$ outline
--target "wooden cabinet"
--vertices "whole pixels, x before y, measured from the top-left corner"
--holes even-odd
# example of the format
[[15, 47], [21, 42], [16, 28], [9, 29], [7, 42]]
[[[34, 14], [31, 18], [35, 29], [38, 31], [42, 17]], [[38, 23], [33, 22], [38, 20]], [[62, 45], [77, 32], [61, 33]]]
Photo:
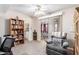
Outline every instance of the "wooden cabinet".
[[37, 32], [35, 30], [33, 33], [33, 40], [37, 40]]
[[74, 18], [74, 22], [75, 32], [75, 54], [78, 55], [79, 55], [79, 8], [78, 6], [75, 10]]
[[23, 20], [15, 19], [11, 18], [9, 21], [10, 29], [10, 35], [14, 36], [16, 38], [15, 41], [16, 42], [20, 43], [24, 43], [24, 21]]

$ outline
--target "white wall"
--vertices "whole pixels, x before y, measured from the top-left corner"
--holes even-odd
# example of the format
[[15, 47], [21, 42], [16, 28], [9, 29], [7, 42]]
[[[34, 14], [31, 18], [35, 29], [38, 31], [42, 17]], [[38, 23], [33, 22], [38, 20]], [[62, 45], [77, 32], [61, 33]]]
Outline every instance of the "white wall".
[[62, 21], [62, 31], [67, 33], [68, 35], [67, 36], [70, 40], [73, 36], [72, 34], [74, 31], [74, 26], [73, 21], [74, 17], [73, 19], [74, 13], [75, 8], [73, 7], [74, 8], [70, 8], [63, 10]]
[[[63, 12], [62, 17], [61, 15], [62, 23], [62, 32], [68, 33], [67, 34], [67, 38], [69, 39], [73, 39], [74, 37], [74, 33], [73, 35], [74, 31], [74, 26], [73, 21], [74, 17], [73, 19], [75, 7], [71, 7], [73, 8], [68, 8], [63, 10], [59, 10]], [[42, 19], [42, 21], [43, 19], [45, 23], [47, 20], [48, 19], [49, 20], [49, 36], [52, 36], [50, 34], [51, 34], [53, 30], [53, 26], [52, 28], [53, 24], [52, 26], [53, 20], [52, 22], [53, 18], [54, 17], [50, 18]]]
[[5, 34], [5, 20], [3, 20], [4, 18], [2, 13], [0, 13], [0, 37], [4, 36], [2, 35]]
[[[0, 11], [0, 36], [2, 36], [7, 33], [8, 30], [5, 28], [8, 28], [6, 24], [6, 21], [10, 18], [16, 18], [16, 16], [19, 16], [19, 18], [24, 20], [25, 23], [29, 23], [29, 27], [30, 31], [29, 29], [29, 34], [26, 34], [25, 37], [29, 36], [28, 37], [28, 38], [30, 41], [33, 40], [33, 32], [35, 28], [36, 30], [38, 34], [37, 33], [38, 36], [37, 37], [39, 41], [41, 38], [41, 31], [40, 27], [41, 29], [40, 24], [41, 26], [40, 20], [39, 20], [36, 18], [32, 18], [26, 15], [15, 10], [9, 9], [8, 9], [6, 13], [1, 13]], [[62, 21], [63, 19], [62, 24], [62, 31], [68, 33], [68, 36], [71, 37], [72, 37], [71, 33], [74, 32], [73, 21], [74, 9], [75, 7], [71, 8], [70, 8], [62, 10], [63, 12], [63, 16]], [[49, 32], [50, 30], [51, 30], [50, 28]], [[50, 26], [51, 28], [51, 25]], [[52, 32], [50, 32], [50, 33], [51, 33]]]
[[37, 33], [37, 40], [40, 41], [41, 39], [41, 24], [40, 20], [39, 20], [35, 17], [31, 18], [33, 19], [32, 22], [33, 27], [32, 25], [33, 32], [35, 29]]
[[[7, 18], [12, 18], [10, 17], [15, 18], [16, 18], [16, 16], [20, 17], [18, 18], [24, 20], [24, 24], [26, 24], [26, 23], [29, 24], [29, 32], [26, 34], [25, 32], [25, 36], [30, 42], [32, 39], [32, 21], [31, 17], [28, 16], [17, 11], [13, 10], [8, 10], [7, 14], [6, 15]], [[26, 26], [27, 25], [25, 25], [25, 26]]]
[[32, 35], [32, 23], [31, 25], [32, 21], [32, 18], [28, 16], [17, 11], [16, 10], [8, 9], [6, 13], [4, 14], [5, 13], [0, 13], [0, 23], [1, 21], [0, 26], [0, 37], [4, 36], [3, 35], [8, 33], [9, 27], [9, 23], [8, 22], [9, 18], [16, 18], [17, 15], [19, 18], [19, 19], [24, 20], [24, 24], [28, 23], [29, 25], [29, 34], [25, 34], [25, 37], [29, 37], [28, 38], [29, 41], [33, 40]]

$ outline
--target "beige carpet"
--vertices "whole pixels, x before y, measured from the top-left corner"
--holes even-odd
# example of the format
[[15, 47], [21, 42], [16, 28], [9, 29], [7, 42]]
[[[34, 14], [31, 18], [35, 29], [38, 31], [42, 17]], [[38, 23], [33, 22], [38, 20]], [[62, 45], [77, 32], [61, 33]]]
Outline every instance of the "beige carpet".
[[24, 44], [16, 45], [16, 46], [12, 48], [12, 51], [14, 55], [46, 55], [46, 42], [44, 40], [38, 41], [36, 41], [34, 40], [30, 42], [28, 41], [26, 39]]

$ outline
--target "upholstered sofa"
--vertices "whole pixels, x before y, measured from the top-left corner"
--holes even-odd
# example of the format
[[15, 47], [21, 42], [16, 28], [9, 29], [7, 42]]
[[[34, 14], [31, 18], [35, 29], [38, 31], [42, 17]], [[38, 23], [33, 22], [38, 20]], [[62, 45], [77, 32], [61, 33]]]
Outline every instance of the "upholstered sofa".
[[64, 34], [66, 35], [59, 37], [60, 36], [55, 37], [57, 36], [52, 35], [51, 40], [50, 42], [47, 42], [46, 51], [47, 54], [50, 55], [73, 55], [74, 54], [73, 51], [72, 51], [68, 49], [69, 47], [69, 43], [67, 39], [67, 34]]

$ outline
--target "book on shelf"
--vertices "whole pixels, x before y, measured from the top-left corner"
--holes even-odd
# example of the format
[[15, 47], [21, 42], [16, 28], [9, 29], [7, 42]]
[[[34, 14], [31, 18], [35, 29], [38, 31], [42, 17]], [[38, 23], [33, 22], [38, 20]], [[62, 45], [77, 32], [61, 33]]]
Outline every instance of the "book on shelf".
[[[19, 19], [17, 20], [16, 19], [10, 19], [10, 22], [9, 23], [10, 23], [10, 34], [13, 35], [16, 38], [15, 41], [17, 41], [21, 43], [21, 41], [22, 41], [22, 44], [24, 42], [24, 21], [23, 20], [19, 20]], [[20, 40], [22, 40], [20, 41]]]

